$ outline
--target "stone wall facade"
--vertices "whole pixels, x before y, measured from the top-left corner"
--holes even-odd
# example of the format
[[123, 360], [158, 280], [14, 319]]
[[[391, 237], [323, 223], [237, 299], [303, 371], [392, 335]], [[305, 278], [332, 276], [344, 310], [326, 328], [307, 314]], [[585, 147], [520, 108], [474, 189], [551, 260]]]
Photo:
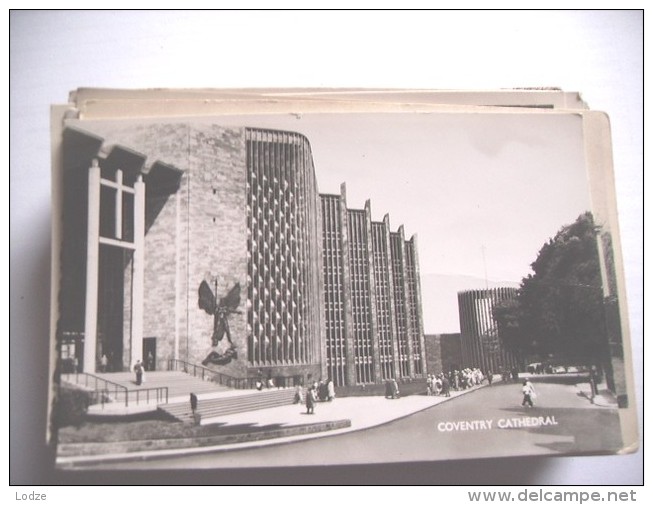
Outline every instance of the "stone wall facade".
[[449, 333], [445, 334], [428, 334], [424, 335], [427, 374], [437, 374], [461, 368], [462, 357], [461, 350], [461, 338], [460, 333]]

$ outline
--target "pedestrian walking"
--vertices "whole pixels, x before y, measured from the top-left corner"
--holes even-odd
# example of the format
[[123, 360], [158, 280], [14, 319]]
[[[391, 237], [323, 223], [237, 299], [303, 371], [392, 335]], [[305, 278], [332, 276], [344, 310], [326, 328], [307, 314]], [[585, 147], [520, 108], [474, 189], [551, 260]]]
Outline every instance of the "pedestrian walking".
[[196, 395], [196, 394], [191, 392], [190, 395], [190, 404], [192, 413], [193, 421], [195, 425], [200, 425], [201, 423], [201, 415], [198, 411], [198, 399]]
[[390, 380], [391, 379], [387, 379], [385, 385], [385, 398], [387, 399], [391, 399], [392, 397], [392, 384]]
[[295, 394], [293, 402], [295, 404], [303, 404], [304, 402], [304, 397], [303, 393], [302, 388], [299, 384], [295, 389]]
[[442, 375], [442, 395], [446, 397], [450, 397], [450, 384], [449, 380], [446, 375]]
[[332, 401], [335, 397], [336, 396], [334, 384], [332, 379], [328, 379], [327, 386], [327, 392], [328, 396], [327, 397], [328, 401]]
[[328, 397], [328, 387], [326, 383], [322, 380], [319, 381], [317, 392], [317, 396], [320, 402], [321, 401], [326, 401]]
[[397, 381], [395, 379], [391, 379], [392, 395], [392, 399], [394, 399], [399, 398], [400, 392], [399, 390]]
[[527, 405], [532, 408], [534, 406], [533, 401], [535, 397], [535, 392], [533, 387], [529, 380], [524, 380], [522, 387], [522, 392], [523, 396], [522, 407]]
[[193, 415], [195, 414], [198, 406], [198, 400], [197, 395], [191, 392], [190, 395], [190, 400], [191, 410]]
[[307, 414], [314, 414], [314, 408], [316, 400], [316, 393], [315, 388], [311, 386], [308, 390], [306, 396], [306, 400]]
[[433, 376], [433, 384], [434, 394], [438, 396], [442, 394], [443, 390], [443, 381], [442, 377], [444, 377], [444, 375], [442, 374], [438, 376]]
[[434, 375], [432, 376], [429, 374], [426, 379], [426, 396], [430, 396], [434, 395], [435, 387], [435, 377]]
[[143, 382], [143, 366], [140, 360], [137, 360], [136, 364], [134, 366], [134, 370], [136, 378], [136, 385], [141, 385]]

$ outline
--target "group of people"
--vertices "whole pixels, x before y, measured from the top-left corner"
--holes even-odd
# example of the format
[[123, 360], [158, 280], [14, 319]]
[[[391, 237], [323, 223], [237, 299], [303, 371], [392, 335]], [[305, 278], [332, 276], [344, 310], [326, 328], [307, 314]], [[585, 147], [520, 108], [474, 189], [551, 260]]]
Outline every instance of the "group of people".
[[[493, 379], [493, 373], [488, 370], [484, 376], [479, 368], [475, 368], [471, 369], [467, 368], [462, 370], [453, 370], [449, 373], [427, 374], [427, 395], [432, 396], [432, 395], [449, 397], [451, 389], [458, 391], [482, 384], [484, 380], [488, 380], [488, 385], [492, 385]], [[522, 395], [522, 406], [533, 407], [536, 396], [535, 390], [530, 380], [526, 378], [522, 383], [521, 391]], [[520, 374], [516, 371], [510, 370], [507, 377], [502, 372], [502, 379], [507, 382], [518, 379]]]
[[435, 395], [450, 396], [451, 389], [456, 391], [463, 390], [479, 385], [487, 378], [489, 384], [491, 385], [492, 381], [492, 372], [489, 370], [485, 376], [479, 368], [468, 368], [461, 370], [453, 370], [448, 373], [442, 372], [438, 374], [427, 374], [427, 396]]
[[296, 386], [296, 389], [294, 401], [295, 404], [305, 404], [307, 409], [307, 414], [314, 414], [314, 409], [317, 402], [333, 401], [336, 395], [334, 383], [330, 378], [326, 381], [313, 381], [307, 389], [305, 395], [302, 386]]
[[450, 395], [451, 383], [449, 379], [448, 374], [442, 373], [438, 374], [427, 374], [427, 395], [430, 396], [441, 396], [449, 397]]
[[267, 380], [263, 378], [262, 370], [259, 370], [258, 373], [255, 385], [256, 389], [260, 391], [262, 390], [264, 386], [269, 389], [275, 387], [275, 383], [270, 371], [268, 374]]
[[510, 369], [501, 369], [500, 372], [502, 379], [502, 381], [506, 382], [510, 382], [511, 380], [515, 382], [519, 380], [519, 371], [517, 367], [513, 367]]

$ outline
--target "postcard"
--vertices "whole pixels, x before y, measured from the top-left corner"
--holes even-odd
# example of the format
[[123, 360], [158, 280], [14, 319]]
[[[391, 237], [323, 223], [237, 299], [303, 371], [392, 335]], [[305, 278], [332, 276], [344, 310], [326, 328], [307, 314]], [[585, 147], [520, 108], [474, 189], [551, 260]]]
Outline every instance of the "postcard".
[[623, 272], [613, 179], [609, 123], [606, 114], [589, 110], [578, 94], [551, 89], [472, 93], [401, 90], [297, 90], [77, 90], [67, 105], [53, 107], [53, 245], [51, 430], [47, 433], [57, 444], [56, 468], [67, 471], [202, 468], [243, 468], [412, 462], [542, 455], [617, 454], [637, 451], [638, 440]]

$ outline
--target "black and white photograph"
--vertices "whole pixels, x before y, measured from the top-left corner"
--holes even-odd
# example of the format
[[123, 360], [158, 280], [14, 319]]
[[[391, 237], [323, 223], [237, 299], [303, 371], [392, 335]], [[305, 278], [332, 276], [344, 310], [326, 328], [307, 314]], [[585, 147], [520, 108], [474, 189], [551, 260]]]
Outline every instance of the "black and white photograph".
[[458, 9], [350, 10], [221, 10], [135, 10], [119, 2], [109, 10], [9, 10], [9, 267], [8, 423], [9, 481], [16, 500], [117, 501], [208, 499], [203, 486], [217, 486], [219, 499], [236, 498], [246, 486], [249, 501], [441, 499], [451, 503], [495, 500], [476, 486], [518, 486], [509, 502], [550, 486], [594, 486], [608, 502], [602, 486], [639, 486], [644, 480], [643, 253], [643, 10], [531, 10]]
[[440, 112], [289, 113], [96, 120], [79, 91], [80, 117], [62, 114], [60, 151], [61, 169], [60, 279], [55, 329], [57, 382], [52, 412], [59, 470], [109, 469], [243, 468], [387, 463], [535, 455], [612, 454], [636, 450], [638, 437], [629, 397], [630, 380], [624, 354], [610, 187], [604, 186], [609, 145], [594, 154], [588, 146], [607, 127], [588, 110], [563, 111], [539, 107], [481, 107]]

